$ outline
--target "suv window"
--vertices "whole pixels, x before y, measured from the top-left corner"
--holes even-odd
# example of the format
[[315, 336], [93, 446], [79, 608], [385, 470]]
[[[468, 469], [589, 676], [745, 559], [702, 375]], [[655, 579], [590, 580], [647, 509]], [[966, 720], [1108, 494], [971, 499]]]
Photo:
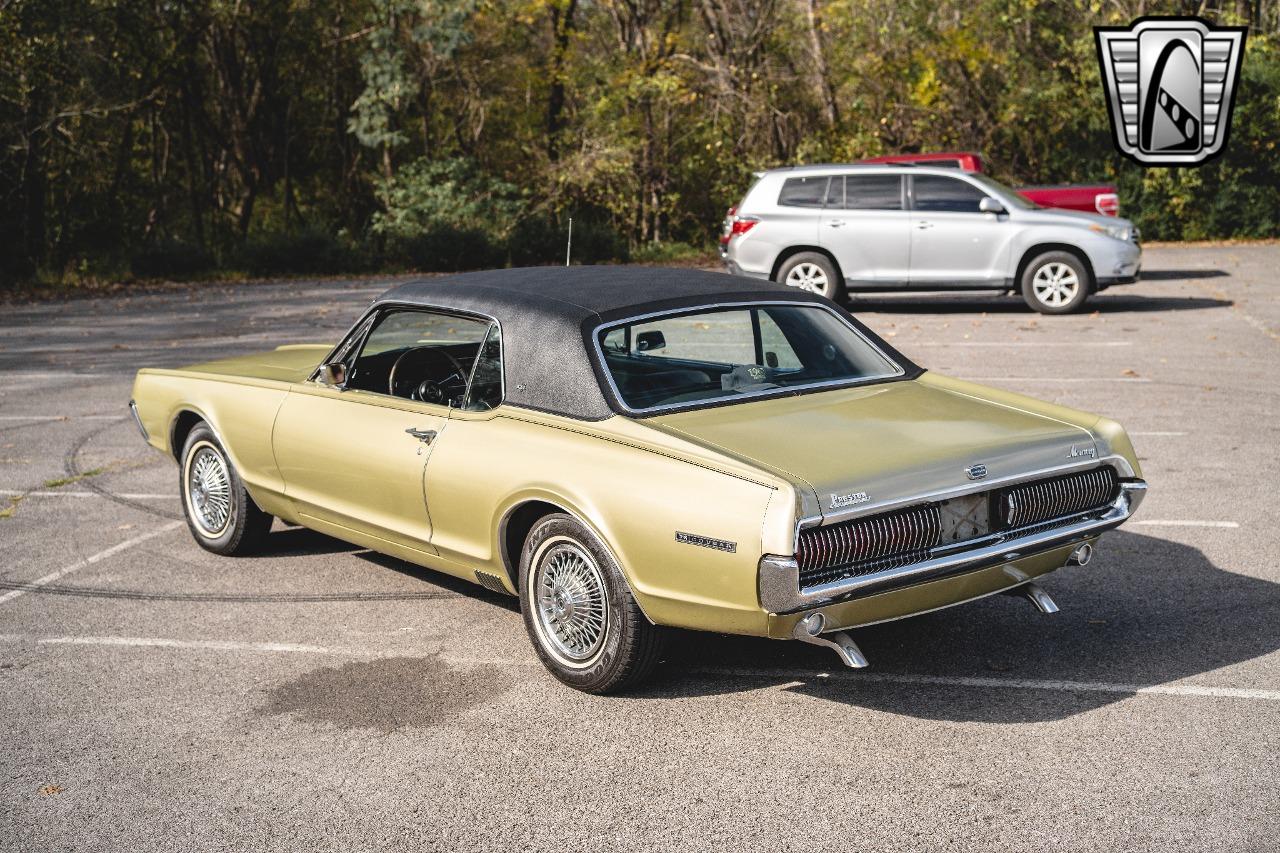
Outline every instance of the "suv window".
[[899, 175], [847, 175], [844, 179], [844, 196], [842, 208], [853, 210], [902, 210], [901, 179]]
[[979, 213], [979, 203], [986, 195], [983, 191], [962, 180], [941, 176], [917, 175], [912, 177], [913, 187], [913, 208], [922, 211]]
[[822, 208], [828, 181], [828, 176], [807, 176], [785, 179], [777, 203], [781, 206], [793, 206]]

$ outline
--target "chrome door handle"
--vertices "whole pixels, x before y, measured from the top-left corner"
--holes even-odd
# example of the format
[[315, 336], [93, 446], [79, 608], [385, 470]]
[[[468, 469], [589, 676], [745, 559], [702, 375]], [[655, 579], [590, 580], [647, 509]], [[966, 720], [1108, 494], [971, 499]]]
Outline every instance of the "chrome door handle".
[[843, 220], [831, 220], [827, 223], [829, 227], [836, 228], [844, 226], [847, 223]]
[[420, 430], [413, 428], [405, 429], [406, 433], [418, 439], [424, 443], [429, 445], [437, 437], [437, 430]]
[[928, 229], [934, 227], [933, 223], [925, 221], [917, 221], [915, 225], [916, 229], [923, 230]]

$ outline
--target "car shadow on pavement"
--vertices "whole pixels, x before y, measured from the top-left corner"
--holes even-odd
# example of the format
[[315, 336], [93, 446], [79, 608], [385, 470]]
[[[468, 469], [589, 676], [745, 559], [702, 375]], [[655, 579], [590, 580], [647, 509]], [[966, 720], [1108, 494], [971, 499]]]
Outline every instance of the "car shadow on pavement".
[[260, 558], [311, 556], [340, 553], [347, 553], [361, 550], [360, 546], [348, 543], [304, 527], [287, 526], [282, 529], [278, 528], [274, 530], [265, 538], [260, 549], [254, 556]]
[[[843, 669], [833, 652], [806, 644], [678, 632], [656, 679], [637, 696], [694, 696], [729, 693], [782, 683], [793, 693], [864, 708], [927, 719], [1013, 723], [1053, 720], [1105, 706], [1133, 695], [1126, 689], [1184, 681], [1213, 687], [1257, 686], [1234, 684], [1230, 675], [1215, 672], [1280, 649], [1280, 585], [1219, 568], [1194, 547], [1145, 535], [1119, 531], [1107, 535], [1089, 567], [1063, 569], [1041, 582], [1062, 608], [1056, 615], [1042, 615], [1023, 599], [1000, 595], [926, 615], [849, 632], [872, 664], [865, 672]], [[1041, 683], [1044, 687], [987, 685], [1004, 681]], [[1107, 690], [1085, 690], [1063, 682], [1107, 685]]]
[[[971, 314], [976, 313], [999, 314], [1026, 314], [1029, 318], [1041, 316], [1028, 307], [1020, 296], [980, 295], [948, 293], [916, 296], [869, 296], [858, 294], [844, 306], [854, 314], [900, 313], [911, 314]], [[1085, 314], [1095, 311], [1103, 314], [1144, 313], [1171, 311], [1200, 310], [1230, 307], [1235, 303], [1231, 300], [1206, 297], [1149, 296], [1124, 293], [1122, 287], [1119, 291], [1111, 290], [1091, 297], [1082, 310]]]
[[1142, 273], [1142, 281], [1150, 281], [1188, 280], [1226, 277], [1230, 275], [1227, 271], [1219, 269], [1192, 269], [1188, 270], [1147, 270]]

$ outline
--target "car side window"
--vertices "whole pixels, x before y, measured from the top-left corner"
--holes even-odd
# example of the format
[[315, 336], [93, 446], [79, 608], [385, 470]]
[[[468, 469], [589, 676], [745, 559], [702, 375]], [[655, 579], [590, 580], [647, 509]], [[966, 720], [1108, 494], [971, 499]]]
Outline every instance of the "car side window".
[[839, 209], [843, 208], [845, 204], [845, 176], [832, 176], [828, 184], [824, 207]]
[[491, 324], [486, 321], [432, 311], [411, 309], [390, 309], [377, 318], [356, 355], [348, 364], [348, 377], [345, 387], [441, 405], [462, 406], [473, 368]]
[[901, 177], [897, 175], [846, 175], [845, 179], [843, 208], [854, 210], [902, 210]]
[[[698, 316], [672, 317], [649, 323], [638, 323], [631, 327], [631, 354], [657, 359], [700, 361], [716, 363], [755, 363], [750, 312], [743, 310], [734, 310], [718, 315], [718, 323], [714, 327]], [[610, 344], [606, 336], [605, 347]]]
[[828, 180], [828, 176], [808, 176], [785, 179], [777, 202], [779, 206], [789, 206], [822, 208], [826, 196]]
[[490, 326], [484, 341], [481, 346], [477, 357], [463, 407], [466, 411], [486, 411], [497, 407], [502, 402], [503, 392], [501, 345], [500, 330], [496, 323]]
[[945, 212], [980, 213], [980, 201], [986, 197], [986, 193], [965, 181], [951, 177], [927, 175], [912, 176], [913, 196], [913, 208], [920, 211]]
[[798, 369], [804, 367], [791, 344], [768, 310], [758, 311], [761, 350], [764, 364], [769, 367], [783, 369]]

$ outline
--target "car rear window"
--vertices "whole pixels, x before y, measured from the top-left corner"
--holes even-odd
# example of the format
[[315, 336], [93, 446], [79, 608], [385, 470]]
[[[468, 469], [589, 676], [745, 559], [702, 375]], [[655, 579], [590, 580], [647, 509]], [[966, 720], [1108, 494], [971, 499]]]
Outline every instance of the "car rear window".
[[828, 176], [808, 176], [785, 179], [777, 203], [781, 206], [813, 207], [818, 208], [822, 207], [827, 188]]
[[635, 412], [724, 403], [814, 386], [872, 382], [902, 375], [904, 370], [837, 314], [820, 306], [785, 304], [763, 304], [738, 307], [709, 308], [619, 324], [597, 332], [600, 353], [619, 400]]

